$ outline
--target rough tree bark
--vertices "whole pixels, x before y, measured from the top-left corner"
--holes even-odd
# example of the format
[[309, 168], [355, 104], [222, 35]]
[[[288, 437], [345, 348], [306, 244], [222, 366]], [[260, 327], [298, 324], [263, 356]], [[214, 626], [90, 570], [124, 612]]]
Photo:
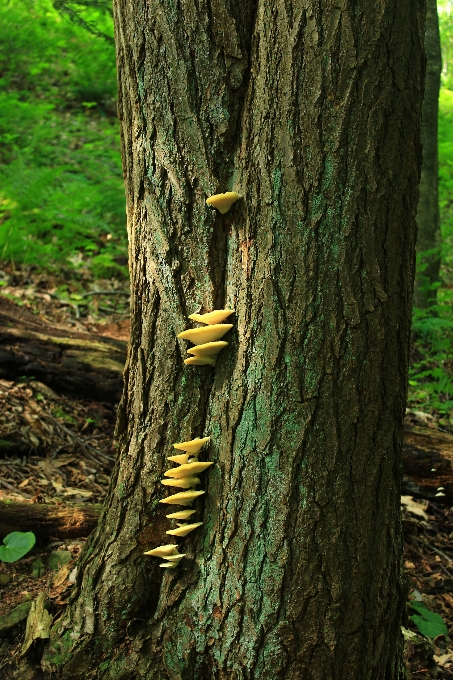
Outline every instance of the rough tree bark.
[[414, 297], [414, 305], [425, 309], [438, 299], [436, 289], [430, 290], [427, 285], [439, 282], [441, 236], [438, 194], [438, 103], [442, 62], [439, 23], [437, 9], [437, 0], [426, 0], [426, 24], [424, 41], [426, 57], [426, 81], [423, 106], [422, 125], [423, 159], [420, 184], [420, 197], [417, 214], [418, 233], [417, 238], [417, 252], [426, 253], [420, 263], [425, 267], [416, 278]]
[[[415, 220], [421, 159], [420, 128], [423, 81], [423, 2], [419, 0], [310, 0], [138, 0], [134, 2], [114, 2], [119, 68], [119, 102], [128, 203], [133, 321], [118, 428], [122, 446], [103, 516], [85, 549], [72, 605], [54, 627], [44, 663], [61, 678], [152, 678], [156, 680], [322, 679], [375, 680], [400, 678], [400, 626], [405, 594], [401, 578], [401, 534], [400, 519], [401, 457], [415, 252]], [[208, 434], [213, 438], [205, 456], [216, 463], [204, 476], [205, 497], [194, 505], [203, 527], [179, 542], [186, 557], [173, 573], [159, 568], [159, 559], [142, 557], [143, 550], [170, 541], [161, 481], [172, 442]], [[175, 338], [188, 325], [187, 314], [225, 306], [235, 309], [235, 326], [215, 368], [183, 366], [187, 343]], [[209, 194], [234, 189], [245, 196], [224, 217], [204, 204]]]

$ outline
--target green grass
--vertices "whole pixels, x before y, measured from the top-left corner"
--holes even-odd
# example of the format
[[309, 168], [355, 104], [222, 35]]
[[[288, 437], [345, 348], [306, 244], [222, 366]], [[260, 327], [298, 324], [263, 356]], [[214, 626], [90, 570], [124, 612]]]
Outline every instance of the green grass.
[[[0, 6], [0, 260], [28, 264], [37, 263], [41, 267], [76, 267], [82, 262], [88, 262], [94, 274], [100, 276], [127, 275], [123, 262], [127, 252], [124, 191], [121, 168], [118, 121], [115, 116], [116, 82], [114, 46], [61, 17], [47, 0], [11, 0]], [[108, 35], [113, 35], [111, 17], [92, 11], [88, 18]]]

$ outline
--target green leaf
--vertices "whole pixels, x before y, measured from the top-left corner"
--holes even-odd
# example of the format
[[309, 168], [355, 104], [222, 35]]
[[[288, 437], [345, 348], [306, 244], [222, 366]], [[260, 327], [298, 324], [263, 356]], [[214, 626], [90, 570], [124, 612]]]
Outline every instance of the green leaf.
[[15, 562], [20, 559], [34, 547], [36, 540], [36, 538], [33, 532], [16, 532], [9, 533], [3, 540], [4, 545], [0, 545], [0, 558], [2, 561], [10, 563]]
[[72, 559], [72, 555], [70, 551], [64, 550], [59, 550], [57, 551], [52, 551], [52, 552], [48, 559], [48, 564], [51, 569], [57, 570]]
[[423, 602], [413, 601], [409, 605], [418, 613], [410, 617], [422, 635], [433, 639], [439, 635], [444, 635], [448, 638], [448, 629], [444, 621], [440, 615], [427, 609]]
[[38, 578], [42, 576], [45, 572], [45, 567], [40, 557], [37, 557], [32, 563], [31, 568], [32, 574], [34, 578]]

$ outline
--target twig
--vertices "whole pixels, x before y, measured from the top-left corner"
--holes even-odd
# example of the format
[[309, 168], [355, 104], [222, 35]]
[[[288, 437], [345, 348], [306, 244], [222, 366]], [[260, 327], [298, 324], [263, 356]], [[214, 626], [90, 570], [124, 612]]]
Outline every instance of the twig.
[[0, 484], [5, 488], [18, 494], [23, 496], [25, 498], [30, 499], [33, 497], [29, 495], [16, 488], [7, 482], [0, 478]]
[[427, 547], [437, 553], [445, 559], [450, 563], [453, 564], [453, 558], [449, 557], [447, 554], [433, 546], [426, 541], [421, 538], [416, 537], [412, 537], [418, 542], [422, 543]]
[[102, 458], [106, 459], [110, 462], [114, 462], [114, 458], [100, 452], [99, 450], [95, 449], [81, 439], [70, 430], [64, 426], [51, 416], [46, 416], [53, 421], [57, 428], [69, 435], [73, 440], [77, 442], [84, 452], [87, 455], [93, 460], [99, 464], [99, 459], [87, 450], [89, 449]]

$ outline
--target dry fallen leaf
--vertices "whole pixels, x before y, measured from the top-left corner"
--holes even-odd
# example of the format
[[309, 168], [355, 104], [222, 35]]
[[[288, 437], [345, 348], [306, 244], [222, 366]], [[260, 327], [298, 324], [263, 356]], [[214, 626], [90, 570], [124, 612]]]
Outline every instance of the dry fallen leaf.
[[439, 666], [443, 666], [448, 665], [453, 661], [453, 657], [452, 653], [445, 653], [447, 654], [438, 655], [440, 656], [434, 654], [433, 657], [435, 661]]
[[409, 496], [401, 496], [401, 503], [409, 512], [426, 520], [430, 519], [429, 518], [425, 511], [428, 507], [428, 502], [424, 501], [420, 503], [414, 501], [413, 497]]
[[69, 487], [68, 487], [64, 489], [64, 495], [68, 496], [71, 495], [79, 495], [85, 498], [88, 498], [94, 494], [92, 493], [94, 492], [81, 489]]
[[73, 560], [63, 565], [55, 575], [52, 581], [52, 587], [57, 588], [62, 585], [69, 575], [73, 568]]
[[25, 640], [21, 650], [21, 654], [24, 654], [28, 649], [34, 640], [38, 638], [45, 639], [50, 638], [50, 627], [52, 623], [52, 616], [48, 613], [44, 607], [46, 595], [43, 591], [32, 604], [27, 620], [25, 638]]

